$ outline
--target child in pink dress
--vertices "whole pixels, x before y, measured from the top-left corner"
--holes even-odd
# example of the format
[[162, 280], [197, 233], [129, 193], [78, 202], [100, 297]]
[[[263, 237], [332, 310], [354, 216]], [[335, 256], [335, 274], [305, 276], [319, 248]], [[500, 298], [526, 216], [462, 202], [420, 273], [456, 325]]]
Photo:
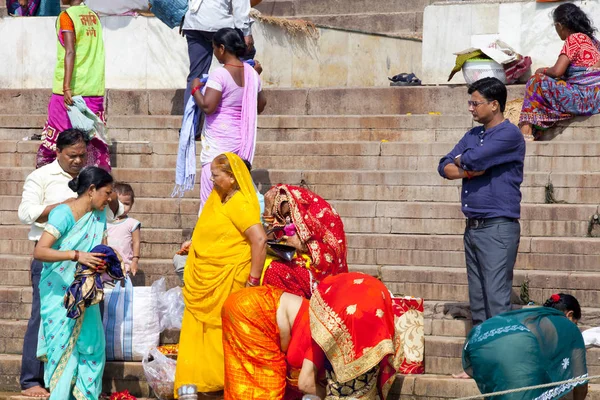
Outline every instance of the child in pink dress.
[[141, 223], [137, 220], [128, 216], [128, 212], [132, 209], [135, 197], [133, 189], [129, 184], [123, 183], [117, 183], [113, 186], [113, 190], [118, 194], [118, 198], [124, 207], [124, 213], [117, 219], [113, 222], [107, 224], [108, 238], [108, 244], [120, 254], [125, 264], [127, 272], [131, 272], [134, 277], [138, 269], [138, 262], [140, 258], [140, 235]]

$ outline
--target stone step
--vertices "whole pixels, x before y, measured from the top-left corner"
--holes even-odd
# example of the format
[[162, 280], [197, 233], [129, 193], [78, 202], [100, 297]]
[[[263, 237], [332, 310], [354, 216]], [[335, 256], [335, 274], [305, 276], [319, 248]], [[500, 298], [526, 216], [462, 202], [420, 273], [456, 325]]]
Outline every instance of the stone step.
[[[392, 292], [420, 297], [433, 301], [440, 300], [449, 301], [468, 302], [468, 291], [467, 274], [465, 268], [405, 266], [383, 266], [379, 269], [381, 278]], [[521, 286], [524, 281], [528, 280], [529, 294], [531, 300], [540, 305], [553, 294], [562, 292], [574, 295], [583, 307], [595, 307], [600, 302], [600, 275], [596, 272], [591, 273], [581, 272], [569, 272], [546, 270], [522, 270], [516, 269], [514, 273], [512, 302], [518, 304]]]
[[[332, 115], [260, 115], [258, 122], [258, 141], [376, 141], [417, 142], [421, 143], [440, 142], [456, 143], [474, 124], [470, 115], [454, 114], [442, 115], [413, 114], [407, 115], [336, 116]], [[136, 115], [111, 115], [108, 119], [109, 134], [114, 141], [155, 141], [159, 138], [169, 141], [177, 140], [181, 121], [181, 116], [163, 115], [142, 116]], [[600, 120], [600, 115], [586, 119], [578, 118], [560, 123], [542, 139], [554, 142], [595, 141]], [[46, 114], [24, 115], [0, 114], [0, 140], [18, 140], [35, 134], [39, 135], [46, 120]]]
[[[310, 88], [266, 89], [267, 105], [263, 115], [317, 115], [348, 116], [381, 115], [426, 114], [437, 111], [443, 115], [460, 115], [469, 116], [467, 104], [468, 96], [466, 86], [443, 86], [329, 88]], [[109, 119], [117, 115], [183, 115], [183, 89], [139, 90], [129, 90], [107, 89], [106, 96], [106, 110]], [[46, 114], [51, 91], [47, 89], [1, 89], [0, 94], [0, 114], [14, 114], [16, 109], [23, 114]], [[524, 93], [524, 85], [511, 85], [509, 89], [509, 99], [522, 98]]]
[[[262, 191], [268, 190], [272, 185], [282, 182], [294, 185], [306, 185], [316, 193], [329, 200], [367, 200], [378, 199], [382, 201], [410, 201], [427, 202], [438, 201], [459, 203], [461, 181], [442, 180], [436, 171], [345, 171], [327, 170], [323, 171], [305, 170], [267, 170], [255, 169], [253, 173], [254, 180]], [[554, 187], [555, 198], [571, 204], [596, 204], [600, 193], [600, 173], [580, 173], [568, 174], [562, 173], [526, 172], [521, 189], [523, 194], [522, 203], [545, 203], [545, 187], [550, 179]], [[131, 183], [137, 197], [160, 198], [169, 198], [173, 189], [174, 173], [173, 169], [153, 169], [152, 174], [148, 174], [147, 169], [113, 168], [113, 175], [116, 180]], [[33, 167], [0, 167], [0, 195], [20, 196], [25, 178], [33, 171]], [[195, 189], [185, 194], [185, 198], [199, 198], [199, 182]], [[574, 236], [569, 233], [563, 236]]]
[[[343, 219], [345, 232], [349, 234], [402, 234], [429, 235], [433, 233], [440, 235], [457, 235], [463, 233], [465, 226], [464, 217], [451, 215], [446, 218], [420, 218], [362, 217], [354, 217], [342, 215]], [[578, 220], [544, 220], [544, 215], [537, 217], [531, 213], [524, 212], [521, 221], [521, 237], [587, 237], [591, 215], [596, 211], [591, 209], [590, 213], [581, 215]], [[137, 206], [130, 215], [140, 221], [145, 232], [152, 232], [147, 229], [169, 230], [173, 229], [177, 230], [177, 236], [188, 237], [189, 233], [196, 223], [195, 213], [185, 214], [148, 213]], [[11, 217], [4, 220], [0, 224], [0, 232], [10, 232], [11, 236], [1, 240], [12, 241], [27, 240], [28, 227], [20, 224], [14, 212]], [[149, 239], [143, 236], [142, 240], [145, 244]], [[458, 206], [452, 205], [448, 209], [453, 210]], [[13, 230], [17, 233], [12, 235]]]
[[[441, 202], [417, 202], [372, 201], [343, 201], [331, 200], [330, 203], [342, 217], [367, 218], [392, 218], [396, 224], [403, 224], [406, 219], [460, 220], [464, 221], [464, 216], [461, 211], [460, 204], [449, 204]], [[521, 219], [532, 221], [577, 221], [581, 222], [589, 221], [598, 209], [592, 205], [580, 204], [524, 204], [521, 208]], [[197, 215], [200, 199], [145, 198], [137, 196], [133, 215], [138, 216], [142, 214], [164, 215]], [[16, 211], [21, 201], [21, 196], [1, 196], [0, 211]], [[164, 228], [159, 226], [147, 225], [152, 228]], [[14, 224], [5, 220], [4, 225]], [[395, 232], [392, 228], [392, 233], [400, 233]]]
[[[333, 200], [329, 202], [348, 223], [347, 233], [354, 232], [401, 234], [424, 234], [426, 239], [433, 232], [440, 233], [433, 229], [439, 222], [443, 229], [462, 231], [460, 227], [465, 222], [459, 204], [425, 202], [341, 201]], [[532, 235], [528, 235], [522, 232], [524, 239], [529, 236], [557, 236], [561, 232], [573, 232], [582, 229], [581, 225], [589, 222], [598, 209], [594, 205], [548, 204], [522, 204], [522, 219], [524, 226]], [[144, 227], [155, 229], [189, 229], [195, 226], [199, 204], [199, 199], [144, 198], [138, 197], [132, 215], [143, 223]], [[21, 200], [21, 196], [1, 196], [0, 212], [6, 214], [0, 225], [20, 225], [16, 211]], [[24, 233], [19, 237], [24, 239]]]
[[[453, 379], [449, 374], [437, 374], [427, 371], [426, 375], [399, 375], [391, 389], [389, 399], [439, 400], [444, 399], [453, 399], [476, 395], [480, 393], [474, 381], [470, 379], [460, 380]], [[150, 394], [140, 362], [107, 362], [103, 382], [103, 391], [108, 392], [127, 389], [135, 396], [146, 396]], [[18, 388], [18, 377], [20, 369], [20, 357], [15, 355], [0, 355], [0, 365], [2, 369], [3, 379], [0, 383], [0, 390], [16, 392]], [[600, 399], [600, 385], [591, 384], [587, 399], [596, 400]], [[432, 370], [438, 369], [438, 363], [448, 368], [447, 362], [440, 363], [437, 359], [429, 358], [432, 362]], [[21, 400], [21, 396], [14, 398], [8, 394], [1, 394], [5, 399], [16, 400]], [[589, 368], [589, 374], [598, 369], [594, 366]], [[444, 357], [440, 361], [455, 360], [457, 359]], [[461, 370], [459, 365], [452, 373]], [[428, 362], [425, 369], [430, 369]]]
[[[127, 389], [136, 397], [151, 397], [151, 393], [145, 378], [141, 362], [124, 362], [108, 361], [105, 368], [103, 380], [103, 392], [110, 393]], [[18, 383], [20, 372], [21, 355], [0, 354], [0, 391], [17, 391], [19, 387]]]
[[434, 2], [431, 0], [379, 0], [376, 2], [370, 2], [366, 0], [336, 0], [325, 2], [317, 0], [265, 0], [255, 8], [268, 15], [281, 16], [318, 15], [355, 14], [378, 13], [411, 12], [422, 12], [426, 6]]
[[[164, 276], [168, 288], [174, 287], [180, 284], [180, 280], [176, 275], [174, 270], [172, 258], [175, 253], [180, 247], [181, 241], [177, 243], [167, 244], [166, 243], [164, 253], [168, 255], [168, 250], [172, 249], [170, 258], [151, 258], [147, 256], [143, 257], [139, 262], [139, 270], [136, 276], [132, 278], [134, 286], [148, 286]], [[3, 252], [0, 256], [0, 291], [6, 283], [16, 288], [17, 286], [28, 287], [30, 284], [30, 267], [33, 250], [33, 244], [27, 243], [25, 241], [17, 240], [15, 246], [31, 246], [31, 250], [18, 253]], [[10, 291], [11, 301], [6, 298], [0, 297], [0, 303], [16, 301], [21, 300], [21, 294], [15, 295], [14, 291]], [[154, 243], [148, 243], [145, 238], [142, 249], [150, 249], [146, 251], [153, 251], [153, 247]], [[28, 297], [26, 302], [30, 302], [30, 298]]]
[[[452, 143], [417, 144], [412, 143], [370, 142], [341, 143], [337, 142], [262, 142], [257, 145], [255, 168], [276, 169], [284, 166], [288, 169], [302, 169], [309, 164], [312, 169], [412, 170], [427, 171], [435, 171], [441, 157], [453, 148]], [[575, 142], [567, 143], [539, 142], [530, 144], [528, 155], [525, 160], [525, 170], [537, 172], [600, 172], [600, 160], [594, 151], [600, 148], [600, 143], [590, 142]], [[114, 167], [131, 168], [151, 167], [160, 168], [174, 168], [176, 164], [177, 142], [115, 142], [112, 147], [111, 161]], [[39, 142], [33, 141], [8, 141], [0, 141], [0, 151], [3, 155], [0, 161], [1, 166], [25, 167], [34, 165]], [[198, 144], [197, 160], [199, 164], [199, 154], [200, 144]]]
[[403, 9], [399, 8], [394, 12], [384, 12], [380, 13], [371, 11], [367, 13], [332, 14], [318, 15], [302, 15], [292, 17], [312, 22], [320, 27], [381, 34], [406, 37], [406, 34], [411, 34], [416, 38], [421, 38], [423, 27], [423, 15], [422, 11], [404, 12], [396, 12]]
[[[449, 337], [425, 336], [425, 368], [427, 373], [445, 375], [455, 373], [462, 370], [462, 363], [461, 358], [465, 340], [463, 337]], [[587, 359], [588, 373], [595, 376], [600, 370], [600, 348], [595, 347], [587, 348]]]

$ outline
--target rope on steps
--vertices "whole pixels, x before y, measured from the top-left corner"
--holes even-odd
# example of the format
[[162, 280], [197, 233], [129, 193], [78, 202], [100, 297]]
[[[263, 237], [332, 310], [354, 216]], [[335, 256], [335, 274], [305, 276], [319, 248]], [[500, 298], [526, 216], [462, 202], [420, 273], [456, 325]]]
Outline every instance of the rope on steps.
[[600, 379], [600, 375], [588, 376], [587, 374], [579, 377], [557, 382], [513, 389], [490, 393], [466, 397], [458, 399], [456, 400], [473, 400], [515, 393], [530, 390], [546, 388], [565, 385], [565, 391], [571, 389], [580, 384], [588, 382], [594, 380]]

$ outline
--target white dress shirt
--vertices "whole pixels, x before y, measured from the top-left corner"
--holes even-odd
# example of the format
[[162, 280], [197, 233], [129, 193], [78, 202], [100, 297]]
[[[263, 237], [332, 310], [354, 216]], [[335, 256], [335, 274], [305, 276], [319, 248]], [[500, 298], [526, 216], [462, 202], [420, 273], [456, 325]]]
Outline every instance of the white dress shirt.
[[[68, 183], [73, 179], [71, 175], [65, 172], [61, 167], [57, 159], [55, 161], [40, 168], [29, 174], [25, 180], [21, 202], [18, 209], [18, 216], [20, 221], [25, 224], [32, 225], [27, 239], [34, 241], [38, 241], [43, 233], [46, 223], [40, 223], [36, 222], [47, 206], [60, 203], [70, 198], [76, 198], [77, 194], [68, 187]], [[115, 217], [111, 209], [107, 205], [107, 221], [113, 221]], [[119, 201], [119, 209], [116, 216], [120, 215], [125, 211], [123, 206]]]
[[240, 28], [245, 36], [252, 35], [251, 26], [253, 22], [249, 15], [251, 7], [250, 0], [189, 0], [189, 6], [185, 16], [183, 27], [184, 30], [194, 30], [211, 32], [215, 32], [222, 28]]

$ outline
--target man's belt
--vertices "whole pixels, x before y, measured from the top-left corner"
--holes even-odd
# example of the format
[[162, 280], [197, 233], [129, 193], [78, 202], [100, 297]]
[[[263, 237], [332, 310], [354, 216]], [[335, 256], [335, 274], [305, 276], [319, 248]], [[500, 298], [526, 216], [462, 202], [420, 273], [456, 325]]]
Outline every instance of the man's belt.
[[481, 228], [487, 226], [494, 224], [506, 222], [518, 222], [518, 219], [514, 218], [502, 217], [496, 217], [492, 218], [470, 218], [466, 220], [466, 225], [468, 228], [475, 229]]

